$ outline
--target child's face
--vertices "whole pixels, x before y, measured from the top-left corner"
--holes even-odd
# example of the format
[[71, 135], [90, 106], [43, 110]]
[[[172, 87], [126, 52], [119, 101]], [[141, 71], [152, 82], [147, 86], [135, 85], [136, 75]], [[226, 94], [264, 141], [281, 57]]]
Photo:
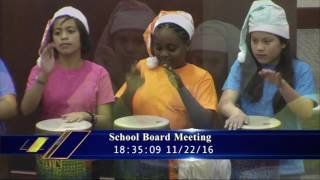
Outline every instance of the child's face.
[[173, 68], [178, 68], [184, 66], [186, 63], [186, 56], [188, 49], [189, 45], [185, 43], [181, 40], [176, 32], [170, 28], [166, 27], [163, 27], [155, 32], [152, 37], [152, 50], [154, 55], [158, 58], [159, 62], [161, 65], [166, 64], [172, 67]]
[[80, 53], [81, 54], [80, 34], [74, 19], [72, 19], [60, 18], [55, 21], [53, 28], [53, 35], [52, 33], [53, 40], [55, 47], [59, 54], [64, 55], [68, 55], [76, 53]]
[[252, 52], [254, 56], [260, 64], [276, 64], [278, 63], [281, 52], [286, 46], [285, 44], [281, 43], [280, 39], [276, 36], [270, 33], [257, 31], [251, 33], [251, 37], [250, 42], [251, 44]]
[[144, 42], [143, 37], [142, 38], [143, 31], [130, 29], [132, 30], [123, 30], [116, 32], [112, 35], [113, 41], [113, 46], [115, 53], [119, 56], [121, 61], [125, 64], [130, 65], [139, 60], [143, 58], [147, 57], [147, 54]]
[[228, 57], [227, 53], [218, 51], [198, 50], [194, 50], [189, 53], [188, 60], [190, 59], [190, 62], [194, 64], [207, 70], [213, 77], [214, 81], [214, 83], [218, 93], [219, 95], [223, 85], [228, 73]]

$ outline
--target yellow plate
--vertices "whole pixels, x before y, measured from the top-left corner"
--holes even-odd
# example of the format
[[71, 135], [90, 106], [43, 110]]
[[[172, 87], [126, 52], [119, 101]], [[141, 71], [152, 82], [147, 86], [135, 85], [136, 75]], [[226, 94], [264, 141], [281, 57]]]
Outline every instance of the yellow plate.
[[128, 116], [117, 119], [114, 122], [114, 128], [117, 129], [121, 129], [140, 130], [150, 130], [163, 129], [167, 129], [169, 126], [169, 120], [166, 119], [161, 117], [156, 116], [144, 115], [135, 115], [133, 116]]
[[241, 128], [247, 130], [263, 130], [274, 129], [280, 127], [281, 123], [278, 119], [273, 118], [265, 116], [249, 116], [249, 122], [248, 124], [244, 124]]
[[56, 132], [73, 131], [82, 131], [89, 130], [91, 127], [92, 126], [90, 122], [86, 121], [75, 122], [69, 123], [64, 120], [65, 119], [59, 118], [55, 118], [57, 119], [50, 119], [41, 121], [36, 124], [36, 128], [39, 130], [52, 132]]

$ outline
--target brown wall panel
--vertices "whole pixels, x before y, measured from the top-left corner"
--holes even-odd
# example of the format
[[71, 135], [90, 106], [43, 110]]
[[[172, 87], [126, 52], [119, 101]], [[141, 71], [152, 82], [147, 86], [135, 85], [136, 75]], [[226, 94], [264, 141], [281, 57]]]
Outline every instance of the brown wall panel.
[[312, 29], [314, 28], [319, 29], [320, 27], [320, 9], [319, 7], [317, 8], [298, 8], [297, 11], [297, 29]]

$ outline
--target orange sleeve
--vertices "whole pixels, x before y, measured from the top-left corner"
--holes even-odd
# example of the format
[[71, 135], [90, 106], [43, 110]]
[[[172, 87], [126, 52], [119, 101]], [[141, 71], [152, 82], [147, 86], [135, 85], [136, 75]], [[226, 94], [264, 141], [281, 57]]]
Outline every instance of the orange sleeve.
[[218, 101], [215, 87], [213, 79], [210, 74], [206, 72], [204, 75], [204, 76], [200, 82], [199, 81], [198, 88], [196, 98], [201, 105], [205, 108], [207, 109], [216, 110]]

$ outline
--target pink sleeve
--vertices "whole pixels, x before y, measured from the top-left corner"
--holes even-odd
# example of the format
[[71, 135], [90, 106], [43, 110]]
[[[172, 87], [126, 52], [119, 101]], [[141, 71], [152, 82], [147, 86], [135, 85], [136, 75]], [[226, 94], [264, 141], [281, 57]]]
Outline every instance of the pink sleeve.
[[112, 85], [109, 74], [105, 69], [103, 69], [100, 79], [98, 83], [98, 91], [97, 102], [99, 105], [109, 103], [114, 101], [114, 93], [112, 87]]
[[39, 66], [35, 65], [31, 70], [29, 75], [27, 83], [26, 90], [30, 90], [36, 82], [36, 79], [40, 71], [40, 70]]

